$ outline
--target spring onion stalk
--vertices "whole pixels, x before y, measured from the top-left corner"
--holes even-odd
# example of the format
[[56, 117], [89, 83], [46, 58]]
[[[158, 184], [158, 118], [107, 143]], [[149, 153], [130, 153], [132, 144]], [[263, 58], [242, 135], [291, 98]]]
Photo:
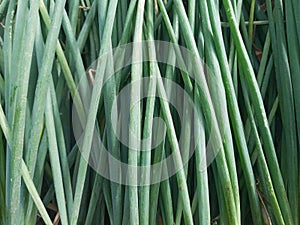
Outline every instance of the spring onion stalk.
[[299, 225], [299, 155], [300, 135], [299, 90], [300, 50], [299, 4], [295, 1], [267, 0], [263, 5], [260, 1], [224, 0], [191, 1], [181, 0], [69, 0], [10, 0], [1, 0], [0, 8], [0, 204], [7, 207], [0, 207], [0, 223], [9, 225], [46, 224], [112, 224], [116, 225], [231, 224], [278, 224]]

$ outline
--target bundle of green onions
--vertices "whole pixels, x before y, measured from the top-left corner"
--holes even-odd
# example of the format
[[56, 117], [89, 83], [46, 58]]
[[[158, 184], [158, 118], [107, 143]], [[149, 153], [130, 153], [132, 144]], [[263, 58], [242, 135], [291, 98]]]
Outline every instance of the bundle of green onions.
[[262, 224], [295, 225], [300, 224], [299, 192], [300, 98], [300, 7], [297, 1], [265, 0], [187, 0], [68, 0], [0, 0], [0, 11], [0, 224], [11, 225], [53, 224], [72, 225], [81, 224], [142, 225], [153, 224], [217, 225]]

